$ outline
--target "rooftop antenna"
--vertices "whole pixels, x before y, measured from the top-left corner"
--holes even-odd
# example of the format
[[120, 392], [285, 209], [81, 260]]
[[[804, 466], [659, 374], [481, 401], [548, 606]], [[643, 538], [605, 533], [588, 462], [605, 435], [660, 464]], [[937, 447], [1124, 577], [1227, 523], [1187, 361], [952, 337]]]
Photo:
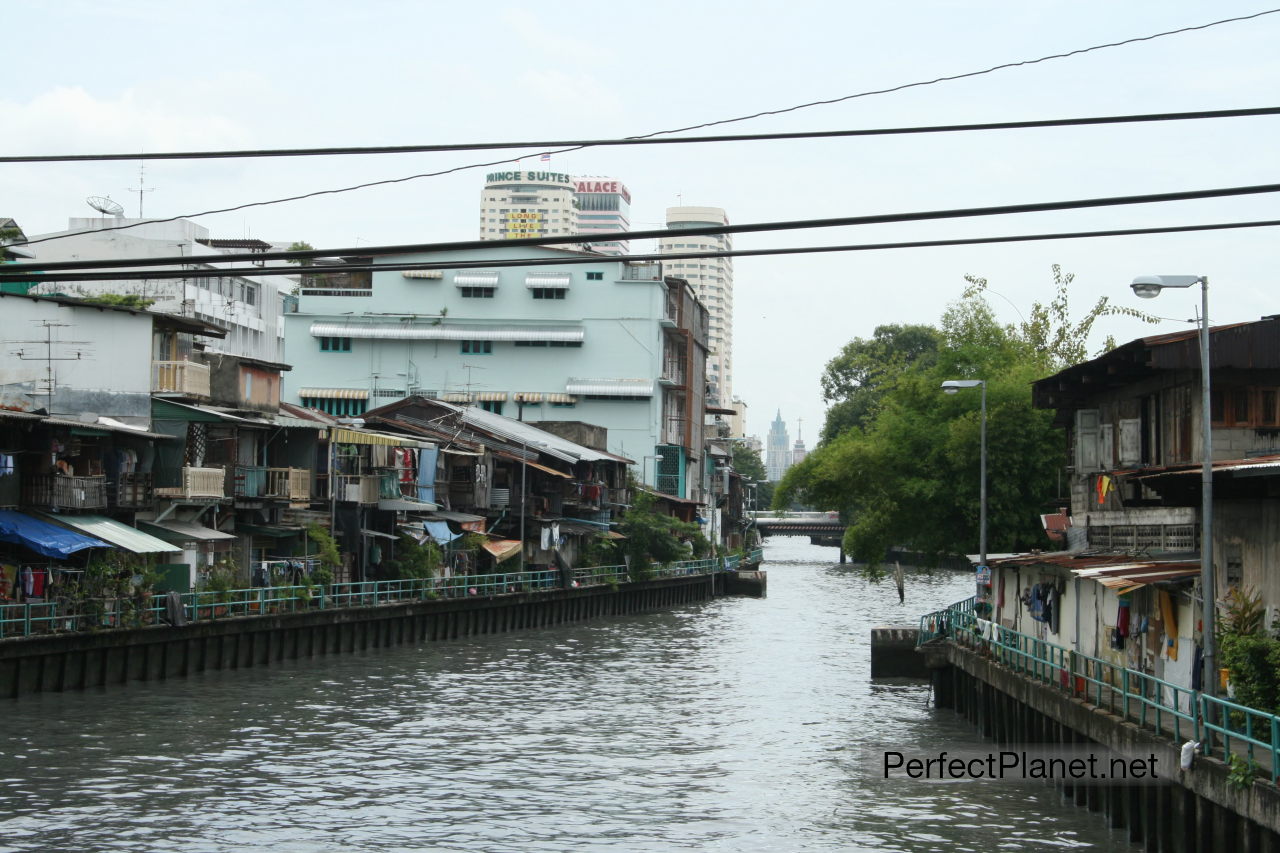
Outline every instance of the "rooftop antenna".
[[45, 339], [5, 341], [12, 344], [45, 346], [45, 352], [43, 356], [29, 351], [24, 347], [9, 353], [24, 361], [46, 361], [46, 373], [43, 390], [47, 398], [46, 411], [53, 414], [53, 402], [56, 391], [56, 378], [53, 361], [80, 360], [93, 354], [84, 349], [75, 350], [70, 355], [53, 356], [54, 346], [73, 345], [89, 345], [89, 341], [54, 340], [54, 328], [66, 328], [70, 325], [41, 319], [40, 324], [45, 330]]
[[139, 165], [139, 187], [135, 189], [133, 188], [126, 188], [130, 192], [137, 192], [139, 200], [139, 219], [144, 219], [143, 208], [144, 193], [154, 191], [158, 188], [145, 188], [145, 160]]
[[122, 205], [108, 197], [98, 196], [90, 196], [86, 198], [86, 203], [91, 207], [106, 216], [112, 216], [118, 218], [123, 218], [124, 214], [124, 209]]

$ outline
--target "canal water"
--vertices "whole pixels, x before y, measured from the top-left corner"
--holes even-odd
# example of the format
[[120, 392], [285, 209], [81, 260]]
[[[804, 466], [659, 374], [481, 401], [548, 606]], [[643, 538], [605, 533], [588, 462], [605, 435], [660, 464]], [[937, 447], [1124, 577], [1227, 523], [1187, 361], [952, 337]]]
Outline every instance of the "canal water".
[[927, 685], [869, 681], [869, 629], [876, 624], [913, 622], [919, 614], [972, 594], [968, 575], [909, 572], [905, 607], [890, 582], [874, 584], [832, 561], [837, 552], [785, 537], [767, 545], [768, 599], [725, 599], [654, 614], [247, 670], [209, 673], [183, 680], [3, 701], [5, 731], [0, 740], [0, 851], [652, 851], [679, 850], [764, 851], [989, 851], [1039, 848], [1132, 849], [1095, 814], [1063, 804], [1053, 790], [1039, 786], [883, 781], [875, 771], [877, 749], [938, 750], [978, 739], [952, 712], [931, 710]]

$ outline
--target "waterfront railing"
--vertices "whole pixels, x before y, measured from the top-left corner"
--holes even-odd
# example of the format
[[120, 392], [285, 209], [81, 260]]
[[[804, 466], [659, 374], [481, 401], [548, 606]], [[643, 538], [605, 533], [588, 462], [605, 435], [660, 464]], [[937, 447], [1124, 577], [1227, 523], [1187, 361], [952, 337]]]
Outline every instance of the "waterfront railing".
[[[501, 596], [561, 589], [565, 579], [560, 570], [546, 569], [504, 573], [443, 575], [438, 577], [328, 584], [265, 586], [227, 590], [198, 590], [182, 594], [135, 596], [101, 599], [60, 599], [0, 604], [0, 638], [6, 638], [221, 619], [297, 612], [313, 609], [364, 607], [424, 600]], [[712, 574], [737, 568], [737, 559], [722, 557], [673, 562], [634, 572], [625, 565], [574, 568], [569, 583], [577, 587], [616, 585], [635, 579], [659, 579]]]
[[973, 597], [920, 617], [919, 644], [945, 639], [991, 659], [1024, 677], [1051, 686], [1147, 730], [1172, 737], [1177, 743], [1188, 739], [1207, 745], [1206, 751], [1229, 761], [1232, 755], [1242, 755], [1248, 762], [1267, 767], [1273, 784], [1280, 778], [1280, 716], [1252, 708], [1100, 659], [976, 617]]

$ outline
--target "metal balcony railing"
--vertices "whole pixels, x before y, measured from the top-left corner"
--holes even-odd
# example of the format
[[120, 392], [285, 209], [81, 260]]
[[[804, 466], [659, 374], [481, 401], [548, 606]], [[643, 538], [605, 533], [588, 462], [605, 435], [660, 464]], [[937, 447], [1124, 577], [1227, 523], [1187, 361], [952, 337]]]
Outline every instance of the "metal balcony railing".
[[203, 397], [210, 397], [210, 369], [207, 365], [185, 361], [153, 361], [152, 393], [172, 393]]
[[661, 262], [623, 262], [623, 280], [636, 281], [661, 281], [663, 277]]
[[182, 485], [177, 487], [159, 487], [154, 490], [157, 497], [180, 498], [226, 498], [226, 489], [225, 485], [226, 469], [185, 466], [181, 469]]
[[102, 509], [108, 506], [105, 476], [66, 476], [58, 474], [31, 475], [24, 481], [23, 504], [31, 506], [58, 509]]
[[265, 496], [271, 498], [286, 499], [292, 502], [310, 501], [312, 494], [312, 479], [310, 470], [295, 468], [267, 468], [266, 473], [266, 483]]

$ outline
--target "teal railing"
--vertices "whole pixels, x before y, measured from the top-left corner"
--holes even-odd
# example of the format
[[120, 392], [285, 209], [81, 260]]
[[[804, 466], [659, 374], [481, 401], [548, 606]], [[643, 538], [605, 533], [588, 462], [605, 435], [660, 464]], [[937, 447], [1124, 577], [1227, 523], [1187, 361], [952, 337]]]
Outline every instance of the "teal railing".
[[[178, 595], [178, 604], [188, 622], [295, 612], [299, 610], [370, 606], [425, 599], [507, 595], [559, 589], [562, 575], [558, 570], [532, 570], [520, 572], [302, 586], [272, 586], [222, 591], [200, 590]], [[110, 599], [64, 600], [0, 604], [0, 638], [164, 624], [168, 615], [169, 599], [161, 594], [144, 598], [130, 597]], [[732, 569], [725, 557], [676, 562], [652, 567], [647, 577], [654, 579], [708, 574]], [[573, 578], [579, 587], [622, 583], [630, 579], [626, 565], [575, 568]]]
[[1206, 750], [1226, 760], [1235, 753], [1257, 763], [1264, 757], [1274, 784], [1280, 776], [1280, 716], [1257, 710], [1060, 646], [1041, 639], [976, 618], [973, 597], [921, 617], [918, 644], [946, 639], [990, 658], [1025, 677], [1053, 687], [1146, 729], [1181, 741], [1188, 739], [1211, 745]]

